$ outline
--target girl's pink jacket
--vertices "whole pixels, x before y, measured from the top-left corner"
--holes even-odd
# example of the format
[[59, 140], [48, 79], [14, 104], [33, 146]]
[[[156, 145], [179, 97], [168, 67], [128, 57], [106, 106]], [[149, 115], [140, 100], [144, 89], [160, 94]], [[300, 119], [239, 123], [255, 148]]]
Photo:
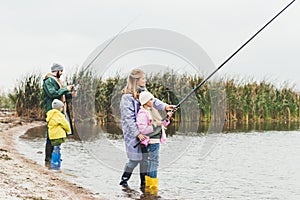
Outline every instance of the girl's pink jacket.
[[[151, 123], [150, 116], [149, 112], [145, 110], [145, 109], [141, 107], [137, 115], [136, 120], [137, 126], [139, 130], [142, 134], [149, 134], [153, 132], [153, 127]], [[167, 125], [171, 122], [164, 120], [162, 126], [162, 136], [160, 140], [161, 143], [164, 144], [165, 144], [166, 140], [166, 136], [164, 127], [169, 126]], [[142, 144], [144, 144], [143, 142]], [[148, 141], [149, 143], [149, 140]]]

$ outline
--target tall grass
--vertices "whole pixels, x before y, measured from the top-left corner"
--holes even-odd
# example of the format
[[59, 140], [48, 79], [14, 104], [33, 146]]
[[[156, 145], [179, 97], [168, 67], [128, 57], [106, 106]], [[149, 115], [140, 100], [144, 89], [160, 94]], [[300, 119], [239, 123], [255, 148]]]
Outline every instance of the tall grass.
[[42, 95], [43, 95], [41, 83], [41, 75], [37, 74], [28, 74], [19, 81], [18, 81], [17, 85], [14, 89], [13, 93], [10, 93], [9, 96], [10, 100], [12, 101], [15, 106], [15, 108], [17, 116], [25, 117], [29, 119], [35, 119], [39, 120], [44, 119], [45, 115], [45, 110], [43, 104], [43, 99]]
[[78, 96], [75, 98], [73, 98], [72, 102], [67, 102], [72, 105], [74, 118], [78, 121], [93, 121], [95, 117], [94, 115], [95, 111], [95, 104], [94, 102], [96, 90], [95, 91], [96, 86], [98, 83], [98, 79], [95, 78], [92, 71], [83, 71], [81, 68], [79, 71], [66, 78], [67, 80], [67, 84], [73, 84], [77, 86], [78, 88], [77, 92]]
[[240, 121], [248, 123], [250, 121], [255, 121], [259, 122], [264, 121], [299, 121], [299, 113], [300, 109], [299, 94], [294, 91], [290, 88], [282, 87], [284, 88], [279, 89], [270, 83], [264, 81], [257, 83], [257, 82], [242, 84], [235, 84], [233, 79], [225, 81], [225, 85], [227, 98], [227, 104], [226, 121]]
[[[237, 83], [235, 79], [223, 79], [216, 82], [205, 84], [201, 87], [189, 98], [183, 103], [187, 108], [197, 106], [200, 113], [190, 112], [189, 110], [179, 109], [174, 117], [174, 121], [199, 121], [204, 122], [217, 121], [240, 122], [244, 123], [270, 121], [275, 121], [279, 122], [288, 121], [299, 121], [300, 117], [300, 96], [291, 88], [286, 87], [278, 88], [266, 81], [258, 82]], [[79, 121], [89, 121], [104, 124], [118, 121], [120, 116], [119, 105], [121, 97], [121, 89], [126, 85], [126, 79], [118, 75], [109, 78], [95, 77], [93, 71], [80, 71], [67, 77], [66, 84], [79, 84], [78, 96], [72, 100], [74, 118]], [[162, 75], [156, 74], [149, 74], [147, 77], [147, 88], [156, 97], [169, 104], [176, 104], [203, 80], [203, 77], [166, 73]], [[18, 115], [39, 119], [45, 118], [43, 105], [41, 79], [41, 75], [33, 74], [29, 74], [22, 79], [14, 90], [9, 96], [15, 106]], [[225, 116], [216, 117], [217, 113], [220, 108], [225, 110]], [[216, 93], [226, 93], [226, 99], [215, 99], [223, 95], [216, 95]], [[217, 109], [211, 105], [212, 100], [220, 106]], [[184, 119], [182, 117], [185, 112]]]
[[13, 103], [9, 97], [10, 94], [8, 94], [2, 93], [0, 96], [0, 108], [10, 109], [14, 109], [14, 101]]

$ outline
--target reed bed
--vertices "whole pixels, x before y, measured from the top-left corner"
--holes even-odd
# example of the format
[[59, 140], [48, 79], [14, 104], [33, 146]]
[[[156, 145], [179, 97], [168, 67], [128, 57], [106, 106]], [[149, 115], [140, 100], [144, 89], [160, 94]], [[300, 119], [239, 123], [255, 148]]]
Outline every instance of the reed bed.
[[[195, 102], [200, 113], [190, 112], [182, 117], [183, 112], [189, 112], [179, 109], [174, 117], [174, 121], [184, 120], [185, 121], [198, 121], [203, 122], [220, 121], [248, 123], [253, 122], [276, 122], [299, 121], [300, 117], [300, 98], [298, 93], [291, 88], [285, 86], [281, 88], [277, 88], [268, 81], [239, 83], [234, 79], [227, 78], [222, 80], [211, 82], [202, 86], [189, 98], [184, 102], [185, 106], [193, 108]], [[121, 89], [126, 85], [126, 79], [118, 75], [109, 78], [95, 77], [93, 71], [79, 71], [67, 77], [65, 81], [68, 84], [79, 84], [78, 96], [72, 100], [74, 119], [80, 121], [87, 121], [95, 123], [105, 124], [109, 122], [118, 122], [120, 114], [119, 108], [119, 104], [121, 97]], [[21, 79], [11, 94], [7, 95], [14, 105], [18, 116], [40, 119], [44, 119], [45, 116], [43, 104], [42, 89], [42, 76], [39, 74], [29, 74]], [[162, 75], [156, 74], [149, 74], [147, 78], [147, 88], [156, 97], [167, 103], [176, 105], [180, 100], [203, 80], [203, 77], [193, 76], [184, 74], [180, 75], [166, 73]], [[216, 119], [217, 111], [211, 104], [212, 100], [218, 104], [224, 104], [225, 116]], [[214, 99], [219, 95], [213, 95], [215, 92], [226, 93], [226, 99]]]
[[43, 91], [41, 86], [42, 76], [39, 74], [29, 74], [24, 76], [21, 80], [17, 82], [17, 86], [15, 87], [13, 92], [11, 92], [8, 96], [13, 104], [14, 104], [17, 116], [24, 117], [22, 118], [41, 120], [45, 118], [45, 110], [43, 104]]

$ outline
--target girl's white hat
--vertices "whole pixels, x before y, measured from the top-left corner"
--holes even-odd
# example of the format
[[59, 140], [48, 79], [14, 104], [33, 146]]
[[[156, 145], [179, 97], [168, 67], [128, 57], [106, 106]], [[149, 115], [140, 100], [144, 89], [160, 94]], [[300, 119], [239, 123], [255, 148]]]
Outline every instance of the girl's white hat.
[[154, 97], [151, 93], [147, 91], [144, 91], [140, 93], [139, 96], [139, 100], [141, 105], [143, 105], [147, 103], [150, 99], [154, 99]]

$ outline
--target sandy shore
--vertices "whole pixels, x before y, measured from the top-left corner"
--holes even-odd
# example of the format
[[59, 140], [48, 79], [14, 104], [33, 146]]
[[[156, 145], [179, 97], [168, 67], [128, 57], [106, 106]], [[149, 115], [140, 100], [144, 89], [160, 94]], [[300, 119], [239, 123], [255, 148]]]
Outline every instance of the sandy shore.
[[42, 125], [42, 122], [26, 123], [21, 123], [20, 121], [19, 125], [14, 124], [13, 127], [7, 125], [3, 125], [0, 131], [0, 199], [30, 199], [34, 200], [55, 199], [82, 199], [86, 200], [99, 199], [91, 192], [79, 186], [69, 182], [60, 177], [52, 171], [40, 165], [33, 161], [26, 158], [16, 150], [16, 140], [18, 136], [22, 134], [27, 130], [35, 126]]

